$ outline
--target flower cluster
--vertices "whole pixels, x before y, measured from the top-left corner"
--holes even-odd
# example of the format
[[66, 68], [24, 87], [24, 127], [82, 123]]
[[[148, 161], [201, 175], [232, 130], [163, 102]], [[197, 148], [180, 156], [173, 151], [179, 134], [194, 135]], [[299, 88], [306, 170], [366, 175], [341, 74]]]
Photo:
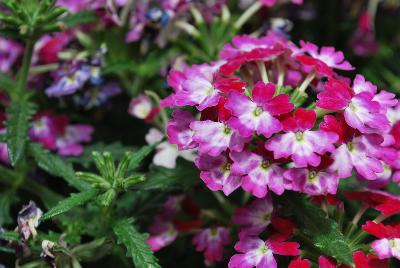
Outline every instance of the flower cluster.
[[[168, 142], [178, 146], [180, 151], [197, 149], [198, 154], [194, 162], [200, 171], [200, 177], [211, 191], [222, 191], [226, 196], [240, 188], [257, 198], [261, 198], [252, 210], [251, 215], [235, 217], [238, 222], [246, 225], [235, 248], [241, 253], [231, 258], [230, 267], [276, 267], [275, 260], [271, 257], [273, 253], [280, 254], [282, 247], [289, 251], [282, 255], [298, 255], [297, 246], [285, 245], [283, 241], [291, 236], [278, 236], [278, 240], [271, 238], [266, 241], [261, 240], [255, 236], [264, 230], [269, 221], [253, 220], [254, 214], [258, 217], [259, 205], [261, 214], [272, 211], [272, 205], [267, 205], [268, 191], [280, 195], [289, 190], [315, 196], [335, 195], [340, 181], [349, 177], [355, 172], [360, 182], [370, 187], [381, 188], [389, 182], [391, 176], [398, 168], [398, 107], [395, 95], [384, 90], [378, 91], [377, 87], [358, 74], [352, 81], [335, 71], [349, 71], [354, 69], [341, 52], [331, 47], [319, 47], [309, 42], [301, 41], [299, 46], [272, 32], [263, 37], [237, 36], [220, 51], [220, 60], [209, 64], [195, 65], [170, 72], [168, 81], [174, 92], [161, 102], [162, 107], [176, 108], [167, 127]], [[251, 226], [257, 221], [257, 226]]]
[[[86, 143], [91, 141], [92, 134], [94, 130], [92, 126], [84, 124], [71, 124], [69, 118], [64, 115], [55, 115], [45, 110], [44, 112], [40, 112], [33, 116], [32, 126], [30, 128], [28, 132], [29, 136], [32, 141], [40, 143], [45, 149], [56, 151], [59, 155], [66, 156], [78, 156], [83, 153], [84, 148], [82, 143]], [[3, 163], [9, 163], [7, 145], [6, 143], [0, 143], [0, 158]], [[0, 113], [0, 133], [6, 133], [5, 121], [6, 117], [4, 113]]]

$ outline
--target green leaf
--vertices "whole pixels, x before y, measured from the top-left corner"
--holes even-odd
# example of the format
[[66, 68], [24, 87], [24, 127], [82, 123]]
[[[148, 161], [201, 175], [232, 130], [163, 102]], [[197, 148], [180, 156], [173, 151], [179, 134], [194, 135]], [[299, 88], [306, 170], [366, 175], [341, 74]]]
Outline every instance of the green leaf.
[[51, 209], [41, 217], [41, 221], [47, 220], [70, 210], [75, 207], [82, 205], [93, 199], [93, 198], [97, 196], [98, 192], [96, 189], [92, 189], [87, 191], [81, 192], [77, 194], [71, 194], [71, 196], [59, 202], [56, 206]]
[[191, 189], [199, 180], [199, 173], [192, 163], [179, 159], [177, 162], [176, 168], [170, 169], [162, 167], [152, 166], [148, 174], [146, 174], [146, 180], [142, 183], [137, 184], [135, 187], [141, 190], [164, 190], [172, 187], [179, 188], [186, 190]]
[[6, 231], [8, 230], [4, 231], [4, 233], [0, 234], [0, 238], [4, 240], [19, 241], [21, 241], [20, 236], [20, 234], [16, 232], [10, 231]]
[[339, 262], [347, 264], [352, 264], [352, 252], [350, 247], [344, 236], [340, 231], [337, 222], [331, 219], [327, 218], [325, 213], [315, 205], [305, 199], [302, 195], [293, 193], [285, 195], [282, 201], [285, 205], [284, 207], [287, 211], [296, 221], [298, 229], [302, 231], [313, 243], [314, 246], [320, 250], [323, 255], [332, 257], [338, 260]]
[[61, 158], [57, 156], [42, 148], [40, 144], [31, 143], [29, 147], [30, 154], [32, 155], [40, 167], [44, 170], [51, 174], [51, 175], [64, 178], [70, 185], [81, 191], [86, 190], [90, 188], [90, 185], [76, 177], [75, 173], [71, 164], [66, 162]]
[[93, 23], [97, 21], [97, 19], [96, 15], [94, 11], [85, 10], [78, 13], [69, 15], [64, 17], [61, 21], [64, 25], [66, 28], [71, 28], [78, 25], [83, 24], [89, 23]]
[[16, 84], [14, 80], [12, 79], [6, 74], [2, 72], [0, 72], [0, 89], [1, 89], [7, 92], [12, 92], [12, 91], [15, 87]]
[[92, 154], [95, 151], [102, 153], [105, 152], [110, 152], [114, 159], [117, 161], [121, 160], [124, 157], [125, 153], [134, 150], [134, 148], [132, 147], [124, 146], [120, 143], [118, 142], [109, 144], [105, 144], [100, 142], [92, 145], [86, 146], [85, 147], [84, 153], [78, 157], [72, 157], [66, 158], [67, 162], [79, 164], [87, 168], [93, 163], [93, 159]]
[[134, 226], [132, 219], [123, 219], [116, 222], [113, 226], [113, 230], [118, 239], [119, 243], [123, 243], [127, 250], [127, 256], [131, 257], [134, 263], [136, 268], [161, 268], [156, 257], [154, 255], [146, 241], [148, 234], [139, 233]]
[[13, 220], [10, 213], [11, 206], [13, 202], [15, 202], [16, 197], [15, 192], [16, 191], [11, 190], [10, 191], [6, 191], [0, 192], [0, 226], [2, 226], [6, 224], [12, 223]]
[[127, 170], [130, 171], [137, 169], [140, 165], [143, 160], [153, 151], [158, 144], [157, 142], [156, 144], [145, 146], [141, 148], [137, 151], [132, 153], [132, 154], [130, 157], [128, 166]]
[[20, 159], [24, 153], [25, 148], [28, 138], [28, 134], [27, 132], [30, 124], [29, 123], [31, 117], [34, 112], [34, 105], [27, 101], [12, 101], [8, 109], [7, 108], [8, 119], [6, 123], [7, 133], [7, 142], [8, 150], [10, 161], [12, 166], [15, 166]]

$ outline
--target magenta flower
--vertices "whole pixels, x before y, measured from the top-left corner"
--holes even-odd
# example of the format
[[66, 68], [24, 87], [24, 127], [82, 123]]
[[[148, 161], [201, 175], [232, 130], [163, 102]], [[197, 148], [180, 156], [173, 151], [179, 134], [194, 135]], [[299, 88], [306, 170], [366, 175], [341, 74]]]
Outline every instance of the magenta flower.
[[273, 205], [270, 196], [266, 196], [265, 198], [255, 200], [251, 203], [245, 207], [236, 208], [232, 217], [233, 223], [243, 226], [241, 230], [248, 234], [257, 235], [262, 232], [268, 227], [271, 222], [271, 216], [273, 209]]
[[86, 143], [91, 141], [94, 129], [91, 125], [77, 124], [73, 125], [67, 125], [63, 134], [57, 137], [56, 142], [56, 146], [58, 153], [63, 156], [78, 156], [82, 154], [84, 150], [82, 143]]
[[205, 183], [210, 190], [215, 191], [222, 190], [227, 196], [240, 187], [241, 183], [241, 176], [233, 173], [231, 169], [231, 163], [226, 156], [222, 155], [216, 156], [211, 156], [206, 154], [202, 154], [196, 158], [195, 162], [196, 166], [200, 169], [200, 177]]
[[361, 226], [363, 230], [381, 239], [373, 241], [371, 244], [372, 249], [375, 251], [379, 259], [387, 259], [392, 257], [396, 258], [400, 261], [400, 224], [392, 225], [385, 225], [381, 223], [376, 223], [372, 221], [368, 221], [365, 225]]
[[320, 60], [326, 64], [328, 66], [332, 68], [343, 70], [352, 70], [354, 69], [349, 62], [345, 60], [343, 53], [340, 51], [335, 51], [335, 47], [321, 47], [321, 49], [320, 49], [314, 44], [310, 42], [308, 42], [300, 41], [300, 43], [302, 50], [306, 52], [311, 56], [316, 59]]
[[[262, 4], [267, 6], [269, 7], [273, 6], [278, 2], [285, 2], [281, 0], [259, 0]], [[294, 4], [300, 5], [303, 4], [303, 0], [289, 0]]]
[[[390, 130], [390, 124], [385, 114], [381, 112], [381, 107], [379, 103], [373, 100], [374, 95], [367, 91], [363, 91], [357, 94], [352, 88], [344, 82], [331, 78], [330, 78], [325, 86], [325, 90], [318, 94], [317, 106], [324, 109], [331, 110], [344, 110], [344, 114], [347, 124], [363, 133], [369, 133], [375, 131], [379, 131], [386, 132]], [[359, 80], [362, 77], [358, 77], [356, 84], [356, 89], [361, 90], [359, 85], [360, 81], [363, 86], [367, 86], [367, 90], [373, 90], [373, 87]]]
[[193, 237], [192, 242], [195, 246], [197, 251], [202, 252], [204, 251], [204, 256], [206, 261], [213, 262], [221, 261], [223, 256], [223, 252], [224, 246], [230, 243], [230, 238], [229, 229], [224, 227], [212, 227], [214, 228], [209, 228], [201, 230], [200, 232]]
[[178, 235], [178, 231], [175, 228], [172, 222], [168, 221], [166, 221], [161, 217], [156, 217], [156, 218], [149, 228], [150, 235], [148, 239], [147, 238], [147, 242], [150, 246], [152, 251], [157, 251], [169, 245], [175, 241]]
[[232, 256], [228, 265], [229, 268], [250, 268], [254, 267], [259, 268], [277, 268], [277, 263], [274, 257], [274, 253], [275, 254], [286, 256], [297, 256], [299, 253], [299, 244], [296, 242], [285, 242], [281, 237], [277, 236], [271, 236], [268, 240], [264, 241], [257, 237], [250, 237], [242, 236], [235, 246], [235, 249], [242, 253]]
[[176, 93], [174, 97], [176, 107], [177, 106], [184, 106], [188, 105], [192, 106], [196, 105], [197, 108], [201, 111], [208, 107], [217, 106], [219, 99], [219, 91], [213, 84], [214, 80], [214, 76], [218, 69], [221, 64], [221, 62], [210, 65], [195, 65], [191, 67], [184, 70], [183, 74], [179, 74], [181, 80], [175, 81], [171, 85], [174, 89]]
[[0, 71], [3, 72], [9, 72], [14, 63], [22, 53], [23, 52], [23, 48], [21, 45], [14, 41], [0, 37]]
[[234, 163], [232, 164], [231, 169], [235, 174], [239, 174], [243, 176], [242, 183], [242, 188], [246, 191], [251, 193], [258, 198], [262, 198], [266, 196], [268, 189], [279, 195], [283, 193], [284, 189], [283, 176], [283, 169], [276, 163], [258, 154], [247, 151], [243, 151], [241, 152], [231, 152], [230, 156]]
[[274, 97], [276, 89], [273, 83], [266, 84], [259, 82], [254, 86], [251, 99], [235, 91], [230, 94], [225, 107], [231, 111], [236, 118], [231, 118], [232, 125], [242, 136], [247, 137], [251, 136], [255, 132], [268, 138], [273, 134], [282, 130], [282, 126], [279, 120], [273, 117], [273, 116], [287, 113], [293, 110], [294, 106], [290, 101], [289, 95], [283, 94]]
[[285, 134], [279, 134], [266, 142], [266, 149], [274, 152], [275, 159], [291, 157], [297, 167], [305, 167], [309, 165], [316, 167], [320, 164], [321, 160], [320, 156], [327, 152], [332, 152], [335, 148], [333, 144], [338, 140], [338, 135], [333, 132], [327, 132], [322, 130], [310, 131], [314, 126], [316, 119], [316, 114], [314, 110], [307, 111], [305, 108], [300, 108], [295, 111], [293, 115], [282, 122]]
[[229, 121], [226, 123], [216, 122], [209, 120], [204, 121], [195, 121], [190, 124], [190, 128], [195, 132], [193, 136], [193, 140], [199, 144], [199, 152], [203, 154], [208, 154], [212, 156], [217, 156], [227, 149], [235, 151], [242, 151], [243, 147], [244, 147], [245, 139], [241, 137], [237, 131], [231, 126]]
[[314, 169], [300, 168], [293, 168], [285, 171], [284, 176], [287, 181], [290, 182], [288, 189], [291, 190], [304, 193], [311, 195], [319, 195], [336, 194], [339, 182], [339, 178], [337, 174], [323, 171], [319, 171]]
[[329, 168], [330, 171], [337, 172], [340, 178], [346, 178], [351, 176], [353, 167], [355, 168], [360, 175], [367, 179], [372, 180], [376, 179], [378, 173], [384, 172], [381, 161], [372, 152], [378, 153], [382, 152], [381, 150], [380, 143], [384, 140], [375, 139], [373, 135], [369, 140], [366, 136], [355, 136], [355, 131], [346, 124], [343, 117], [339, 122], [334, 116], [329, 115], [324, 117], [324, 121], [320, 126], [321, 129], [328, 131], [336, 132], [340, 138], [338, 142], [342, 143], [332, 154], [334, 161]]
[[184, 150], [196, 148], [197, 144], [193, 139], [194, 131], [190, 128], [190, 124], [196, 120], [191, 113], [186, 111], [180, 110], [175, 110], [172, 114], [172, 120], [169, 121], [167, 127], [167, 135], [170, 143], [178, 146], [179, 150]]

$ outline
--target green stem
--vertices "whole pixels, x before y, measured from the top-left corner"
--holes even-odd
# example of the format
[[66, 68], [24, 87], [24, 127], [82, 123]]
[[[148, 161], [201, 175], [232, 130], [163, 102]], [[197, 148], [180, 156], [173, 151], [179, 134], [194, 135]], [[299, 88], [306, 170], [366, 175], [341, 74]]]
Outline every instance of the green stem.
[[262, 80], [265, 83], [269, 83], [269, 80], [265, 65], [265, 63], [261, 61], [256, 61], [257, 66]]
[[261, 10], [262, 5], [261, 1], [257, 1], [249, 7], [239, 18], [235, 23], [234, 26], [236, 29], [240, 29], [260, 8]]
[[313, 71], [309, 73], [306, 77], [303, 82], [298, 89], [301, 92], [305, 92], [305, 91], [309, 85], [315, 77], [316, 73], [314, 69]]
[[17, 85], [15, 90], [17, 98], [20, 99], [24, 96], [24, 93], [26, 86], [29, 74], [30, 67], [34, 50], [35, 40], [35, 39], [31, 37], [27, 39], [22, 65], [18, 75], [18, 80]]
[[160, 115], [162, 123], [163, 131], [166, 127], [168, 122], [169, 121], [168, 116], [165, 110], [165, 109], [160, 106], [161, 99], [160, 98], [156, 93], [152, 91], [146, 90], [145, 93], [147, 95], [151, 97], [152, 97], [159, 107], [160, 111]]
[[226, 212], [230, 215], [232, 215], [234, 208], [234, 207], [221, 193], [217, 191], [213, 191], [212, 193], [219, 203], [224, 210]]

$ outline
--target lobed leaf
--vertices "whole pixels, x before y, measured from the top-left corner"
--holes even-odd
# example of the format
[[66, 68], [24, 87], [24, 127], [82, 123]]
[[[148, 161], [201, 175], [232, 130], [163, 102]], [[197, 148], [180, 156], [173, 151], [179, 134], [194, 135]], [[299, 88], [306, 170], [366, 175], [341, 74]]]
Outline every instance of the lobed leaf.
[[34, 111], [34, 104], [27, 101], [21, 100], [23, 101], [12, 101], [10, 105], [7, 110], [8, 118], [6, 123], [7, 133], [7, 143], [10, 162], [12, 166], [15, 166], [22, 156], [24, 154], [26, 143], [28, 139], [28, 129], [30, 124], [29, 122]]
[[346, 239], [339, 229], [337, 222], [331, 219], [327, 218], [325, 212], [304, 198], [299, 194], [288, 194], [283, 202], [286, 204], [285, 208], [295, 220], [299, 229], [306, 234], [308, 238], [312, 241], [314, 246], [320, 250], [323, 255], [332, 257], [342, 263], [348, 264], [352, 264], [352, 252], [347, 240]]
[[161, 268], [156, 257], [154, 255], [150, 248], [149, 244], [147, 244], [146, 240], [149, 236], [147, 234], [139, 233], [134, 226], [132, 219], [122, 219], [113, 224], [113, 230], [118, 239], [119, 243], [122, 243], [126, 247], [128, 256], [131, 257], [134, 263], [136, 268]]
[[41, 221], [47, 220], [70, 210], [75, 207], [82, 205], [93, 199], [97, 196], [99, 190], [95, 189], [91, 189], [86, 191], [75, 194], [71, 194], [71, 196], [65, 199], [60, 201], [56, 206], [51, 209], [41, 217]]
[[90, 185], [80, 179], [76, 176], [71, 164], [66, 162], [58, 156], [53, 154], [47, 150], [43, 148], [40, 144], [32, 143], [29, 147], [29, 151], [36, 161], [41, 168], [49, 173], [54, 176], [61, 177], [72, 186], [77, 189], [81, 191], [89, 189]]

